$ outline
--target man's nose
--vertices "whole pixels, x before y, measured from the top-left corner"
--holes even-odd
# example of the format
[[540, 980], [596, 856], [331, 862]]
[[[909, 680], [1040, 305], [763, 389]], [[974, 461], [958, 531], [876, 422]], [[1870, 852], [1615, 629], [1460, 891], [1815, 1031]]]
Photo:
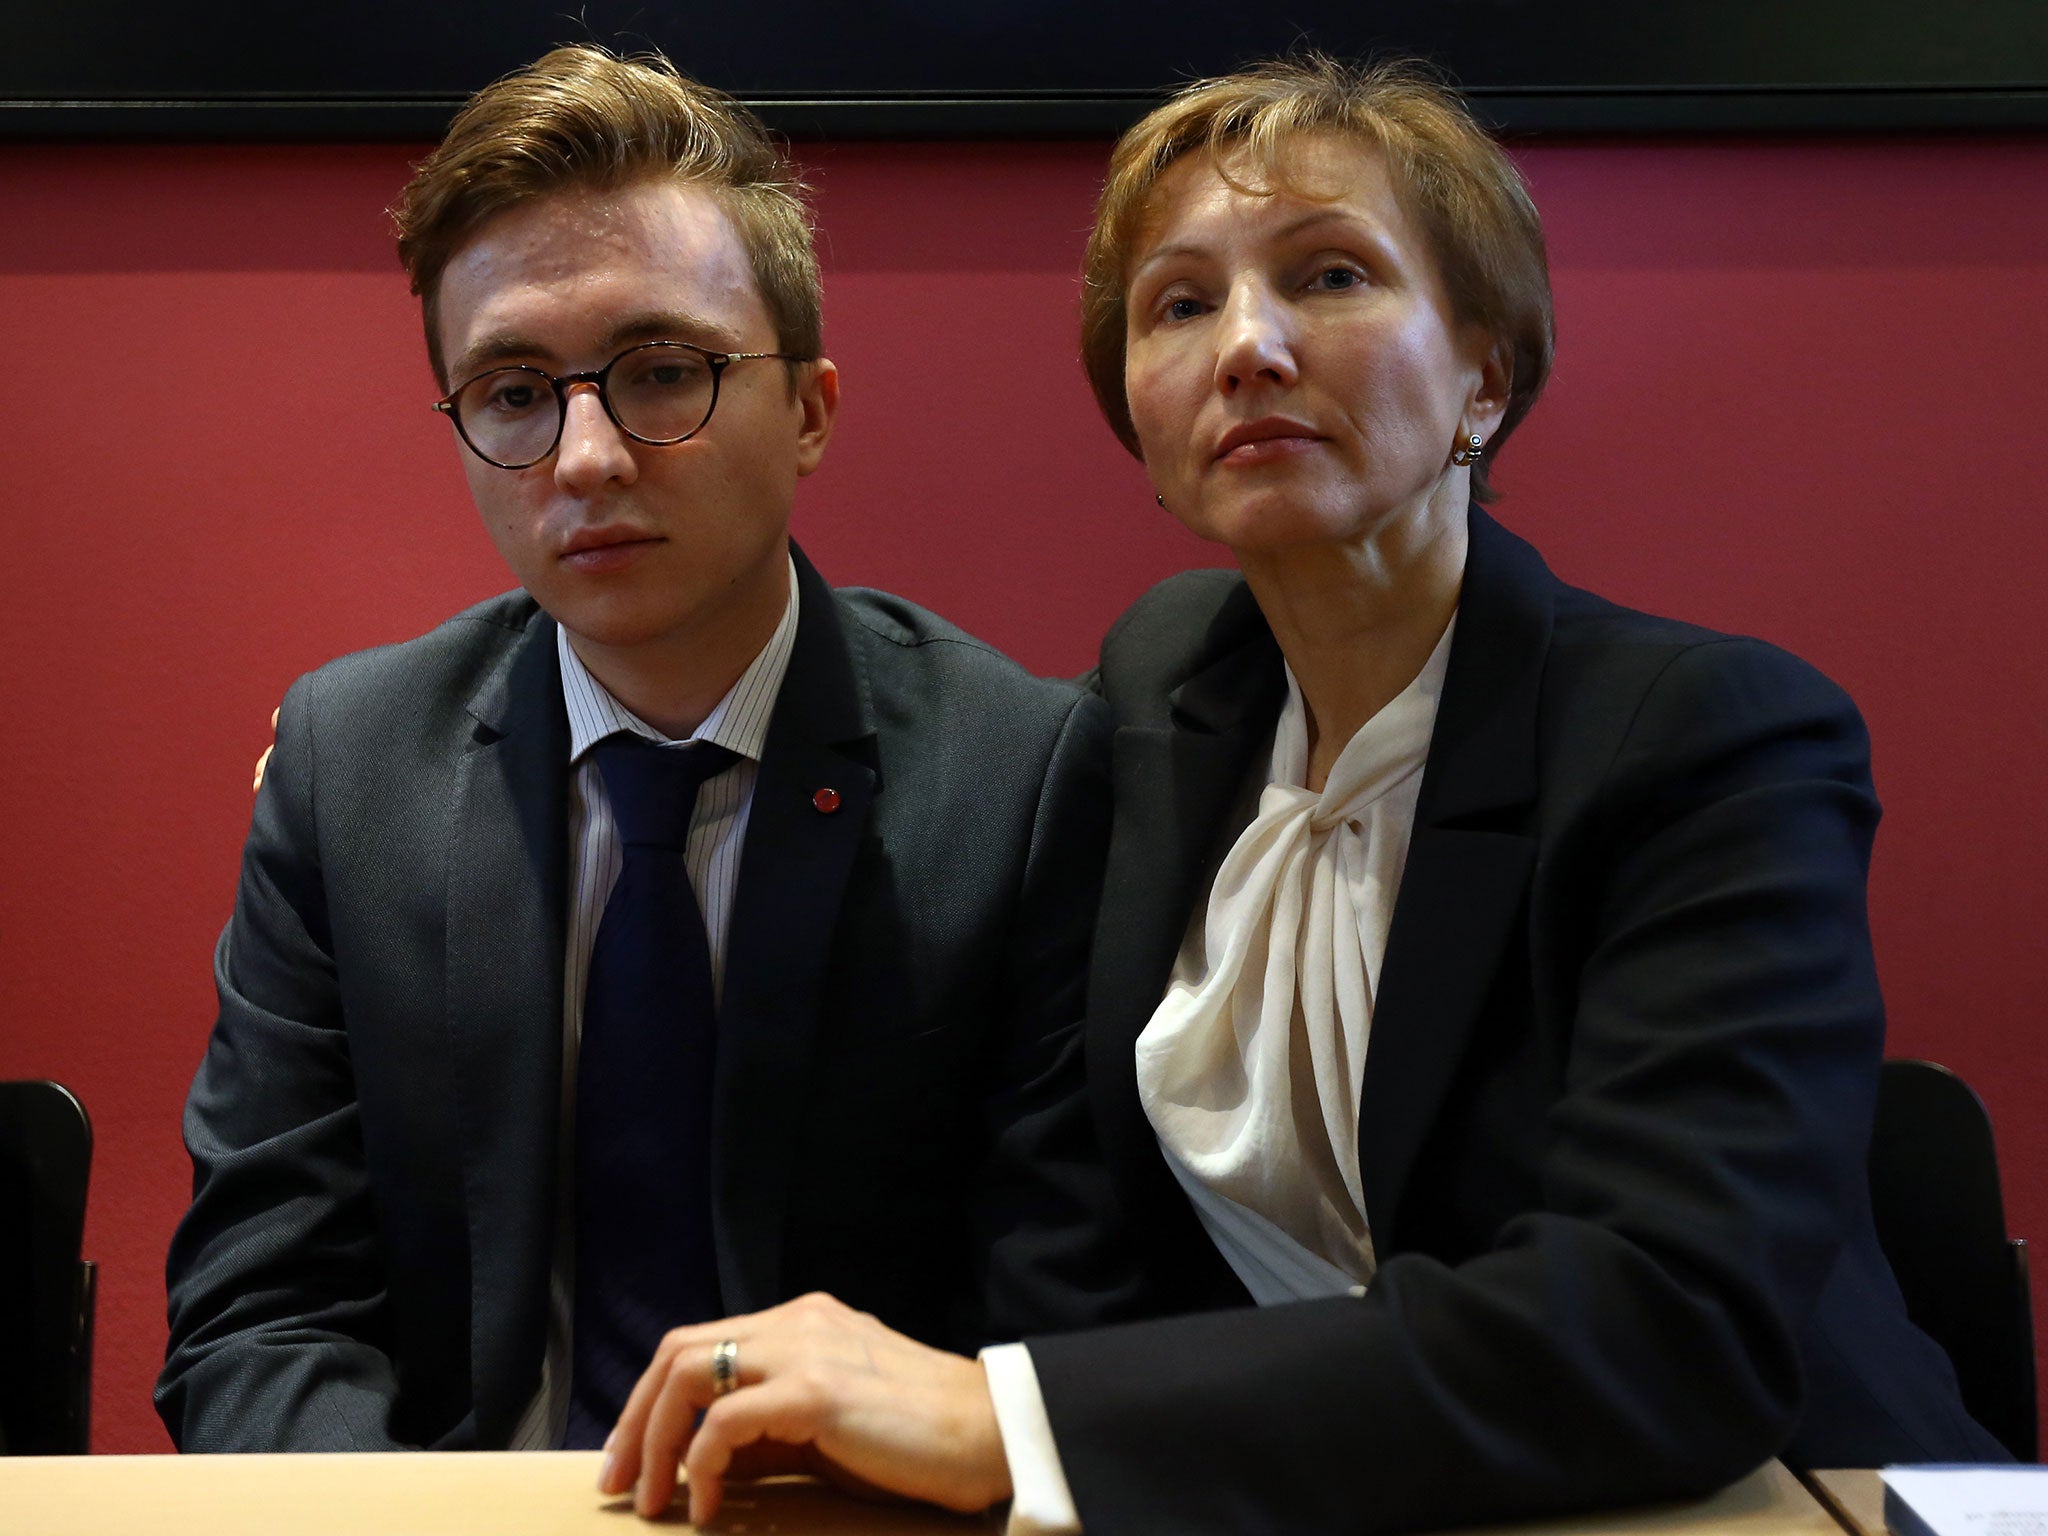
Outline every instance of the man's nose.
[[562, 488], [578, 494], [591, 494], [611, 480], [629, 484], [638, 474], [631, 443], [607, 413], [596, 386], [586, 382], [567, 386], [564, 401], [564, 417], [555, 460], [555, 478]]
[[1297, 372], [1291, 311], [1278, 295], [1261, 283], [1241, 282], [1233, 286], [1224, 304], [1217, 332], [1216, 388], [1227, 394], [1254, 382], [1291, 386]]

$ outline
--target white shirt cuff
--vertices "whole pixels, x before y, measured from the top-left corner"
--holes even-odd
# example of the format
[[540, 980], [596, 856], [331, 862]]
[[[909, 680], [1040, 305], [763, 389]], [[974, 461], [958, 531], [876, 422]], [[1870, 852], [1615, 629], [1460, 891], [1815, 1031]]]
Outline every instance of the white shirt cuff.
[[984, 1368], [1013, 1487], [1006, 1536], [1080, 1536], [1082, 1527], [1059, 1457], [1028, 1346], [1016, 1343], [986, 1347], [978, 1355]]

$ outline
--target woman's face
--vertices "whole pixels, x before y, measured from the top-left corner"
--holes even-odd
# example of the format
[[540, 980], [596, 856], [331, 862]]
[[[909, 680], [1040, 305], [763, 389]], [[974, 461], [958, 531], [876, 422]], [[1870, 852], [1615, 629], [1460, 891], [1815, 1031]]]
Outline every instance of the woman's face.
[[1287, 153], [1288, 182], [1332, 199], [1250, 194], [1230, 187], [1203, 154], [1189, 154], [1162, 174], [1134, 252], [1129, 288], [1125, 370], [1129, 408], [1149, 474], [1167, 506], [1195, 533], [1245, 553], [1324, 543], [1358, 544], [1420, 520], [1432, 523], [1463, 515], [1470, 471], [1451, 465], [1449, 456], [1469, 432], [1491, 438], [1506, 400], [1506, 370], [1485, 333], [1453, 323], [1434, 256], [1400, 204], [1378, 150], [1346, 136], [1303, 137]]

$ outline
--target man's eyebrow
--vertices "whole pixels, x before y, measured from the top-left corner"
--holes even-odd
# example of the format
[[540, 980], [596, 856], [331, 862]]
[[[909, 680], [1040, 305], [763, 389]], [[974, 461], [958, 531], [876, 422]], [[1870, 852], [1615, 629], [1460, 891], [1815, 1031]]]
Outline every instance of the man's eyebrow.
[[603, 335], [600, 350], [612, 352], [643, 342], [658, 340], [685, 340], [719, 351], [742, 350], [739, 335], [730, 327], [684, 311], [666, 311], [632, 317], [618, 323]]
[[507, 333], [486, 339], [460, 354], [450, 365], [450, 378], [458, 382], [472, 378], [495, 365], [513, 361], [552, 360], [551, 354], [542, 344], [514, 334]]
[[[729, 327], [685, 311], [663, 311], [631, 316], [613, 325], [600, 337], [596, 349], [604, 361], [636, 343], [658, 340], [686, 340], [717, 351], [742, 350], [738, 335]], [[450, 368], [450, 377], [460, 382], [498, 365], [516, 362], [532, 363], [552, 369], [561, 362], [552, 348], [520, 334], [508, 332], [484, 339], [458, 357]]]

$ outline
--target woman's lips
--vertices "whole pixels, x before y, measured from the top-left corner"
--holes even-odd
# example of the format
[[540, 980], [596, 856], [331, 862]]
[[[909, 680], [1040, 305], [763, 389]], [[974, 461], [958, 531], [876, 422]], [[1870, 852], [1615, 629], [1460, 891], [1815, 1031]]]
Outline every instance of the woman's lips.
[[1304, 435], [1287, 435], [1261, 438], [1239, 444], [1220, 454], [1216, 462], [1221, 465], [1244, 467], [1270, 463], [1294, 457], [1315, 447], [1322, 439]]
[[1307, 425], [1288, 418], [1272, 417], [1241, 424], [1229, 429], [1218, 442], [1213, 461], [1219, 465], [1250, 466], [1280, 461], [1305, 452], [1323, 439]]

